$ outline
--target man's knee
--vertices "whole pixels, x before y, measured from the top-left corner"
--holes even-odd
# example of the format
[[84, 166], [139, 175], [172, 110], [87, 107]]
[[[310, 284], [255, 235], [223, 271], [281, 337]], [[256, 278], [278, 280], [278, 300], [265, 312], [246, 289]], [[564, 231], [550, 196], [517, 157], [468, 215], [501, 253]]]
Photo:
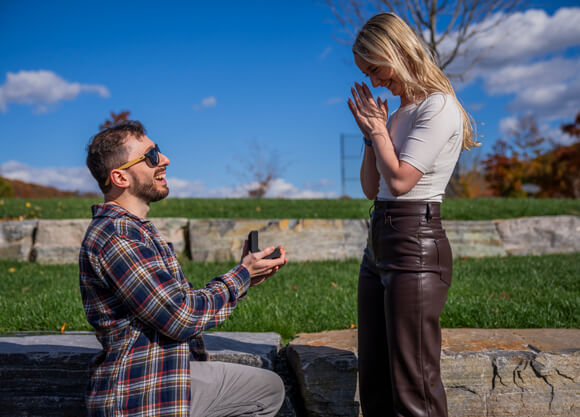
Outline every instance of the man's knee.
[[263, 370], [263, 374], [260, 379], [260, 383], [263, 391], [268, 397], [272, 406], [281, 406], [284, 400], [285, 396], [285, 387], [283, 382], [279, 375], [271, 371]]
[[282, 379], [274, 372], [259, 368], [255, 368], [249, 371], [252, 375], [249, 383], [251, 387], [247, 387], [249, 398], [253, 398], [260, 410], [256, 415], [267, 417], [275, 416], [283, 404], [285, 397], [285, 388]]

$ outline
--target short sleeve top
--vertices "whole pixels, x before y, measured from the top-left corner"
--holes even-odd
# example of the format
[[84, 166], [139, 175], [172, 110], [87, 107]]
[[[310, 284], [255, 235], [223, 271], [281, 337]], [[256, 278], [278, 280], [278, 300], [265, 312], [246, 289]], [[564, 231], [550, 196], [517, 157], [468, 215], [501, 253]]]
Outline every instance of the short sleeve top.
[[441, 202], [447, 185], [458, 159], [462, 148], [463, 134], [463, 122], [462, 115], [456, 100], [453, 96], [441, 93], [433, 93], [421, 102], [411, 104], [397, 109], [388, 119], [387, 128], [397, 156], [400, 161], [405, 161], [423, 173], [422, 177], [410, 191], [397, 197], [393, 196], [381, 173], [377, 200], [416, 200], [434, 202]]

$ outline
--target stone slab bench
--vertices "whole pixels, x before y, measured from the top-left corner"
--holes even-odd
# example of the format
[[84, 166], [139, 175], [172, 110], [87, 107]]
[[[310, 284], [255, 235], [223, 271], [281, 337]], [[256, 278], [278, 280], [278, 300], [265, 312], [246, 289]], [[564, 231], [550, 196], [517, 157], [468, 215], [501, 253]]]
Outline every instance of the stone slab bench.
[[[448, 400], [449, 415], [455, 417], [469, 417], [480, 416], [493, 417], [520, 416], [524, 417], [571, 416], [580, 416], [580, 329], [493, 329], [489, 330], [473, 329], [444, 329], [441, 365], [442, 377]], [[287, 347], [288, 360], [296, 376], [308, 416], [359, 416], [357, 381], [357, 330], [341, 330], [310, 334], [299, 334]]]
[[[177, 253], [182, 253], [194, 261], [229, 261], [239, 259], [244, 240], [251, 230], [259, 230], [261, 247], [282, 244], [286, 247], [289, 259], [296, 261], [305, 261], [359, 258], [366, 244], [368, 220], [362, 219], [210, 219], [156, 218], [152, 220], [164, 237], [173, 243]], [[443, 221], [455, 257], [476, 257], [580, 252], [580, 216], [543, 216], [489, 221]], [[0, 222], [0, 259], [11, 259], [44, 263], [76, 263], [81, 243], [90, 219], [72, 219], [68, 220], [31, 220]]]
[[[67, 332], [66, 334], [46, 335], [37, 335], [15, 334], [9, 337], [0, 337], [0, 416], [12, 417], [21, 416], [35, 417], [62, 416], [78, 417], [86, 415], [84, 404], [84, 392], [88, 377], [88, 362], [100, 351], [101, 346], [92, 332]], [[273, 370], [276, 362], [282, 339], [275, 333], [211, 332], [205, 334], [205, 341], [212, 360], [237, 363]]]

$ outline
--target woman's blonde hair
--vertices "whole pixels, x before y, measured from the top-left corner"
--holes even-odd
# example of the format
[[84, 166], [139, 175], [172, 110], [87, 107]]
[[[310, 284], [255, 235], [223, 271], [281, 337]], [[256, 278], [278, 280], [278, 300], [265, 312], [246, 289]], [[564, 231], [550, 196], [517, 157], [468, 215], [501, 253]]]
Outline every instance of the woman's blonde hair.
[[375, 65], [392, 67], [403, 84], [404, 94], [413, 102], [423, 99], [428, 95], [435, 92], [440, 92], [451, 95], [456, 101], [462, 114], [463, 124], [463, 146], [465, 150], [480, 144], [474, 140], [474, 130], [471, 117], [465, 110], [457, 98], [449, 80], [437, 66], [432, 56], [407, 24], [399, 17], [391, 13], [381, 13], [368, 20], [358, 34], [352, 49], [353, 53], [366, 61]]

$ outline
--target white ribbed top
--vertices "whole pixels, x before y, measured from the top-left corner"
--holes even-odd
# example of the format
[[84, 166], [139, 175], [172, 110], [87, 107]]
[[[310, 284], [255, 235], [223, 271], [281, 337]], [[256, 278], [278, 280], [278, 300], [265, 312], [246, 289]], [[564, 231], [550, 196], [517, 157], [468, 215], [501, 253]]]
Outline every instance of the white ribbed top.
[[397, 155], [399, 160], [408, 162], [424, 174], [417, 184], [407, 193], [397, 197], [393, 197], [381, 173], [377, 200], [420, 200], [432, 202], [441, 202], [447, 184], [459, 157], [462, 146], [463, 133], [462, 118], [458, 105], [452, 96], [441, 93], [433, 93], [421, 102], [401, 107], [390, 116], [387, 123], [387, 127]]

